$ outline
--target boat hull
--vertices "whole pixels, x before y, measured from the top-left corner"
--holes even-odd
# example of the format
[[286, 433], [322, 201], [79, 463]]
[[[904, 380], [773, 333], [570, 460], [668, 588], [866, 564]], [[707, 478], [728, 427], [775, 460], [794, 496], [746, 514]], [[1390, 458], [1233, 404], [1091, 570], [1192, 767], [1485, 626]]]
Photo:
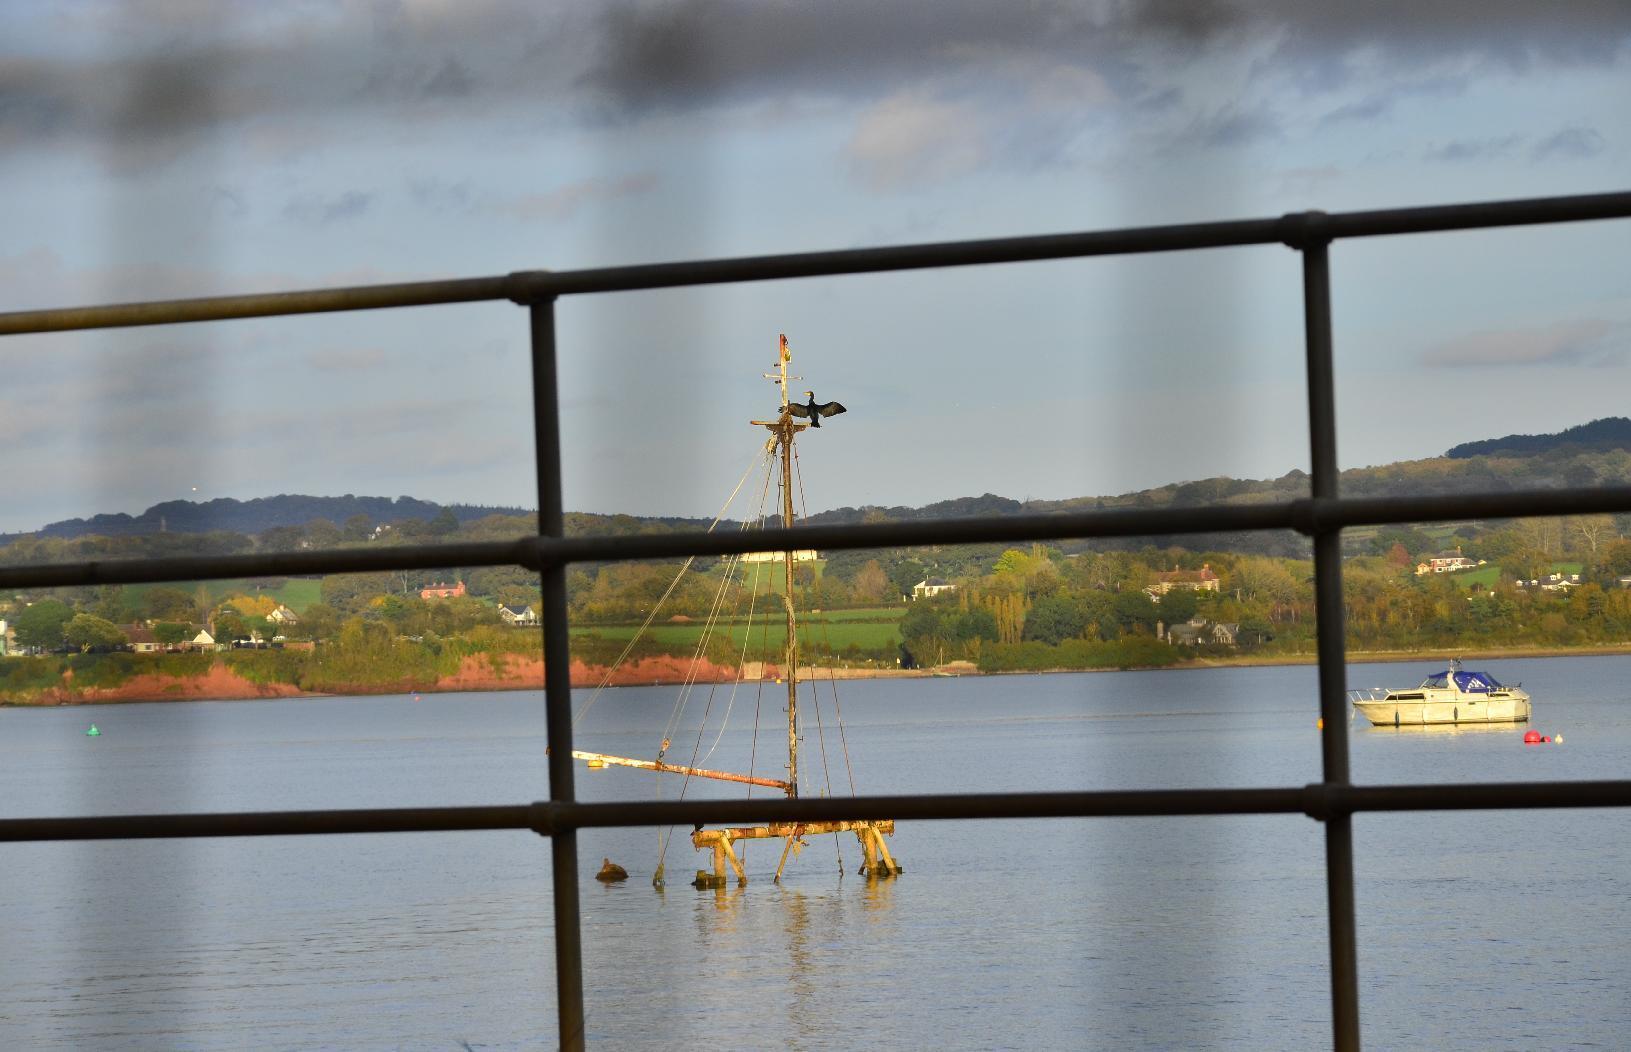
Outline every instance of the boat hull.
[[1459, 698], [1451, 700], [1407, 699], [1389, 699], [1354, 702], [1355, 708], [1375, 726], [1413, 726], [1469, 724], [1520, 723], [1529, 721], [1531, 708], [1528, 697], [1511, 696], [1482, 699]]

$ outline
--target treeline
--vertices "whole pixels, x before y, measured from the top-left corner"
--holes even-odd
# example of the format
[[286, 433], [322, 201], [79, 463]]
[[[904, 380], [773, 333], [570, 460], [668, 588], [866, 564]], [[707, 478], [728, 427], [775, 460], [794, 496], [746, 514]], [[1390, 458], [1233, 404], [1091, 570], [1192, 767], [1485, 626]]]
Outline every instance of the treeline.
[[458, 636], [413, 638], [400, 635], [383, 622], [354, 618], [345, 622], [333, 638], [311, 649], [231, 650], [213, 653], [134, 654], [129, 652], [56, 654], [12, 657], [0, 662], [0, 698], [22, 701], [54, 688], [114, 689], [141, 675], [184, 680], [205, 677], [217, 664], [253, 683], [282, 685], [309, 692], [358, 693], [430, 688], [440, 679], [461, 674], [471, 657], [482, 659], [495, 675], [502, 675], [509, 655], [535, 659], [541, 654], [538, 632], [518, 632], [486, 626]]

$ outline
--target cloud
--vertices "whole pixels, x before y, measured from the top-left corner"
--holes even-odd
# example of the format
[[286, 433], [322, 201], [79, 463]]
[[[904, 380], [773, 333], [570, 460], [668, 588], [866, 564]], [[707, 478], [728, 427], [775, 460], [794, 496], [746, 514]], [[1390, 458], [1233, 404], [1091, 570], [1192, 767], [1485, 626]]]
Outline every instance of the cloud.
[[284, 215], [293, 221], [312, 226], [325, 226], [357, 218], [369, 210], [374, 194], [352, 190], [330, 197], [314, 194], [303, 194], [291, 199], [284, 209]]
[[1319, 122], [1324, 127], [1350, 122], [1366, 123], [1391, 114], [1395, 99], [1386, 95], [1373, 95], [1362, 100], [1341, 106], [1327, 113]]
[[491, 206], [495, 211], [524, 220], [557, 220], [569, 217], [585, 206], [647, 193], [657, 185], [658, 179], [654, 173], [642, 172], [609, 179], [592, 178], [569, 183], [548, 191], [511, 198], [496, 202]]
[[[358, 125], [355, 111], [368, 110], [380, 119], [467, 119], [471, 108], [522, 110], [542, 99], [570, 98], [570, 85], [582, 66], [586, 17], [571, 9], [476, 0], [455, 4], [410, 0], [389, 4], [228, 5], [175, 3], [171, 0], [103, 0], [32, 17], [34, 39], [73, 41], [61, 48], [0, 44], [0, 155], [67, 145], [95, 149], [115, 168], [156, 168], [223, 132], [238, 131], [294, 152]], [[30, 22], [30, 16], [7, 11], [7, 18]]]
[[970, 107], [911, 96], [898, 96], [882, 102], [863, 113], [845, 150], [859, 180], [875, 189], [891, 189], [958, 176], [978, 168], [987, 158], [988, 148], [980, 114]]
[[1425, 158], [1429, 160], [1455, 163], [1485, 160], [1510, 154], [1521, 144], [1523, 137], [1517, 134], [1499, 137], [1467, 140], [1456, 140], [1432, 146], [1425, 151]]
[[1279, 123], [1274, 116], [1265, 110], [1247, 110], [1231, 107], [1207, 115], [1193, 122], [1186, 138], [1206, 147], [1223, 148], [1246, 146], [1259, 141], [1281, 138], [1282, 133]]
[[[616, 0], [602, 5], [532, 5], [493, 0], [399, 0], [369, 4], [224, 5], [162, 0], [92, 0], [82, 5], [8, 15], [33, 29], [0, 46], [0, 158], [68, 145], [92, 149], [114, 166], [157, 168], [225, 133], [288, 157], [369, 126], [457, 122], [502, 115], [593, 125], [735, 105], [766, 106], [801, 100], [870, 108], [909, 97], [983, 110], [988, 134], [1006, 127], [1016, 91], [1045, 111], [1052, 97], [1091, 107], [1108, 97], [1142, 108], [1216, 107], [1219, 84], [1246, 79], [1285, 111], [1296, 96], [1358, 95], [1327, 101], [1327, 121], [1375, 120], [1418, 80], [1464, 80], [1480, 69], [1518, 75], [1563, 68], [1609, 68], [1631, 57], [1631, 5], [1621, 0], [1437, 0], [1373, 0], [1364, 4], [1291, 0], [942, 0], [933, 4], [881, 4], [868, 0]], [[1056, 155], [1082, 124], [1057, 118], [988, 140], [987, 155]], [[1217, 146], [1262, 140], [1273, 120], [1260, 102], [1221, 119], [1192, 111], [1186, 115]], [[54, 38], [97, 46], [39, 47]]]
[[1535, 327], [1522, 327], [1476, 332], [1441, 343], [1427, 349], [1421, 356], [1422, 364], [1432, 367], [1514, 367], [1549, 365], [1574, 366], [1602, 366], [1622, 363], [1631, 349], [1631, 325], [1599, 319], [1585, 319]]
[[1599, 155], [1607, 147], [1604, 138], [1595, 128], [1571, 127], [1559, 131], [1536, 144], [1531, 151], [1531, 158], [1537, 162], [1556, 157], [1568, 159], [1581, 159]]

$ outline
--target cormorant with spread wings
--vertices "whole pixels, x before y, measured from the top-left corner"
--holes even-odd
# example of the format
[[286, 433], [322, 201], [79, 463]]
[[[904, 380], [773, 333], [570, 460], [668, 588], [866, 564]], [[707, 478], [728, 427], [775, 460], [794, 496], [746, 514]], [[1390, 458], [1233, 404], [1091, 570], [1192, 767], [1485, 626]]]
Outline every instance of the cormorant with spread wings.
[[788, 412], [796, 417], [810, 419], [812, 427], [819, 428], [821, 418], [834, 416], [848, 411], [843, 405], [835, 401], [817, 404], [813, 391], [804, 392], [810, 401], [806, 404], [791, 403], [787, 406]]

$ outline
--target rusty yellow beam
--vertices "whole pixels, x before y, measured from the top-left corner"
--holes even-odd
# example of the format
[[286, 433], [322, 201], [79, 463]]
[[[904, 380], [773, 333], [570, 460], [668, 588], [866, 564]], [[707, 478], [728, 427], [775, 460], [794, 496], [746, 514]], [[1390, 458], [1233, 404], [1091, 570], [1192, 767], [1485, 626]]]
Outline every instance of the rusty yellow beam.
[[894, 820], [860, 821], [843, 820], [799, 823], [776, 823], [763, 826], [697, 830], [692, 834], [693, 846], [700, 848], [722, 837], [732, 840], [753, 839], [778, 839], [791, 836], [815, 835], [871, 829], [886, 835], [893, 835], [895, 827]]
[[663, 772], [680, 774], [703, 778], [776, 788], [786, 791], [789, 787], [787, 782], [766, 778], [665, 763], [661, 761], [645, 760], [574, 750], [571, 756], [587, 761]]

